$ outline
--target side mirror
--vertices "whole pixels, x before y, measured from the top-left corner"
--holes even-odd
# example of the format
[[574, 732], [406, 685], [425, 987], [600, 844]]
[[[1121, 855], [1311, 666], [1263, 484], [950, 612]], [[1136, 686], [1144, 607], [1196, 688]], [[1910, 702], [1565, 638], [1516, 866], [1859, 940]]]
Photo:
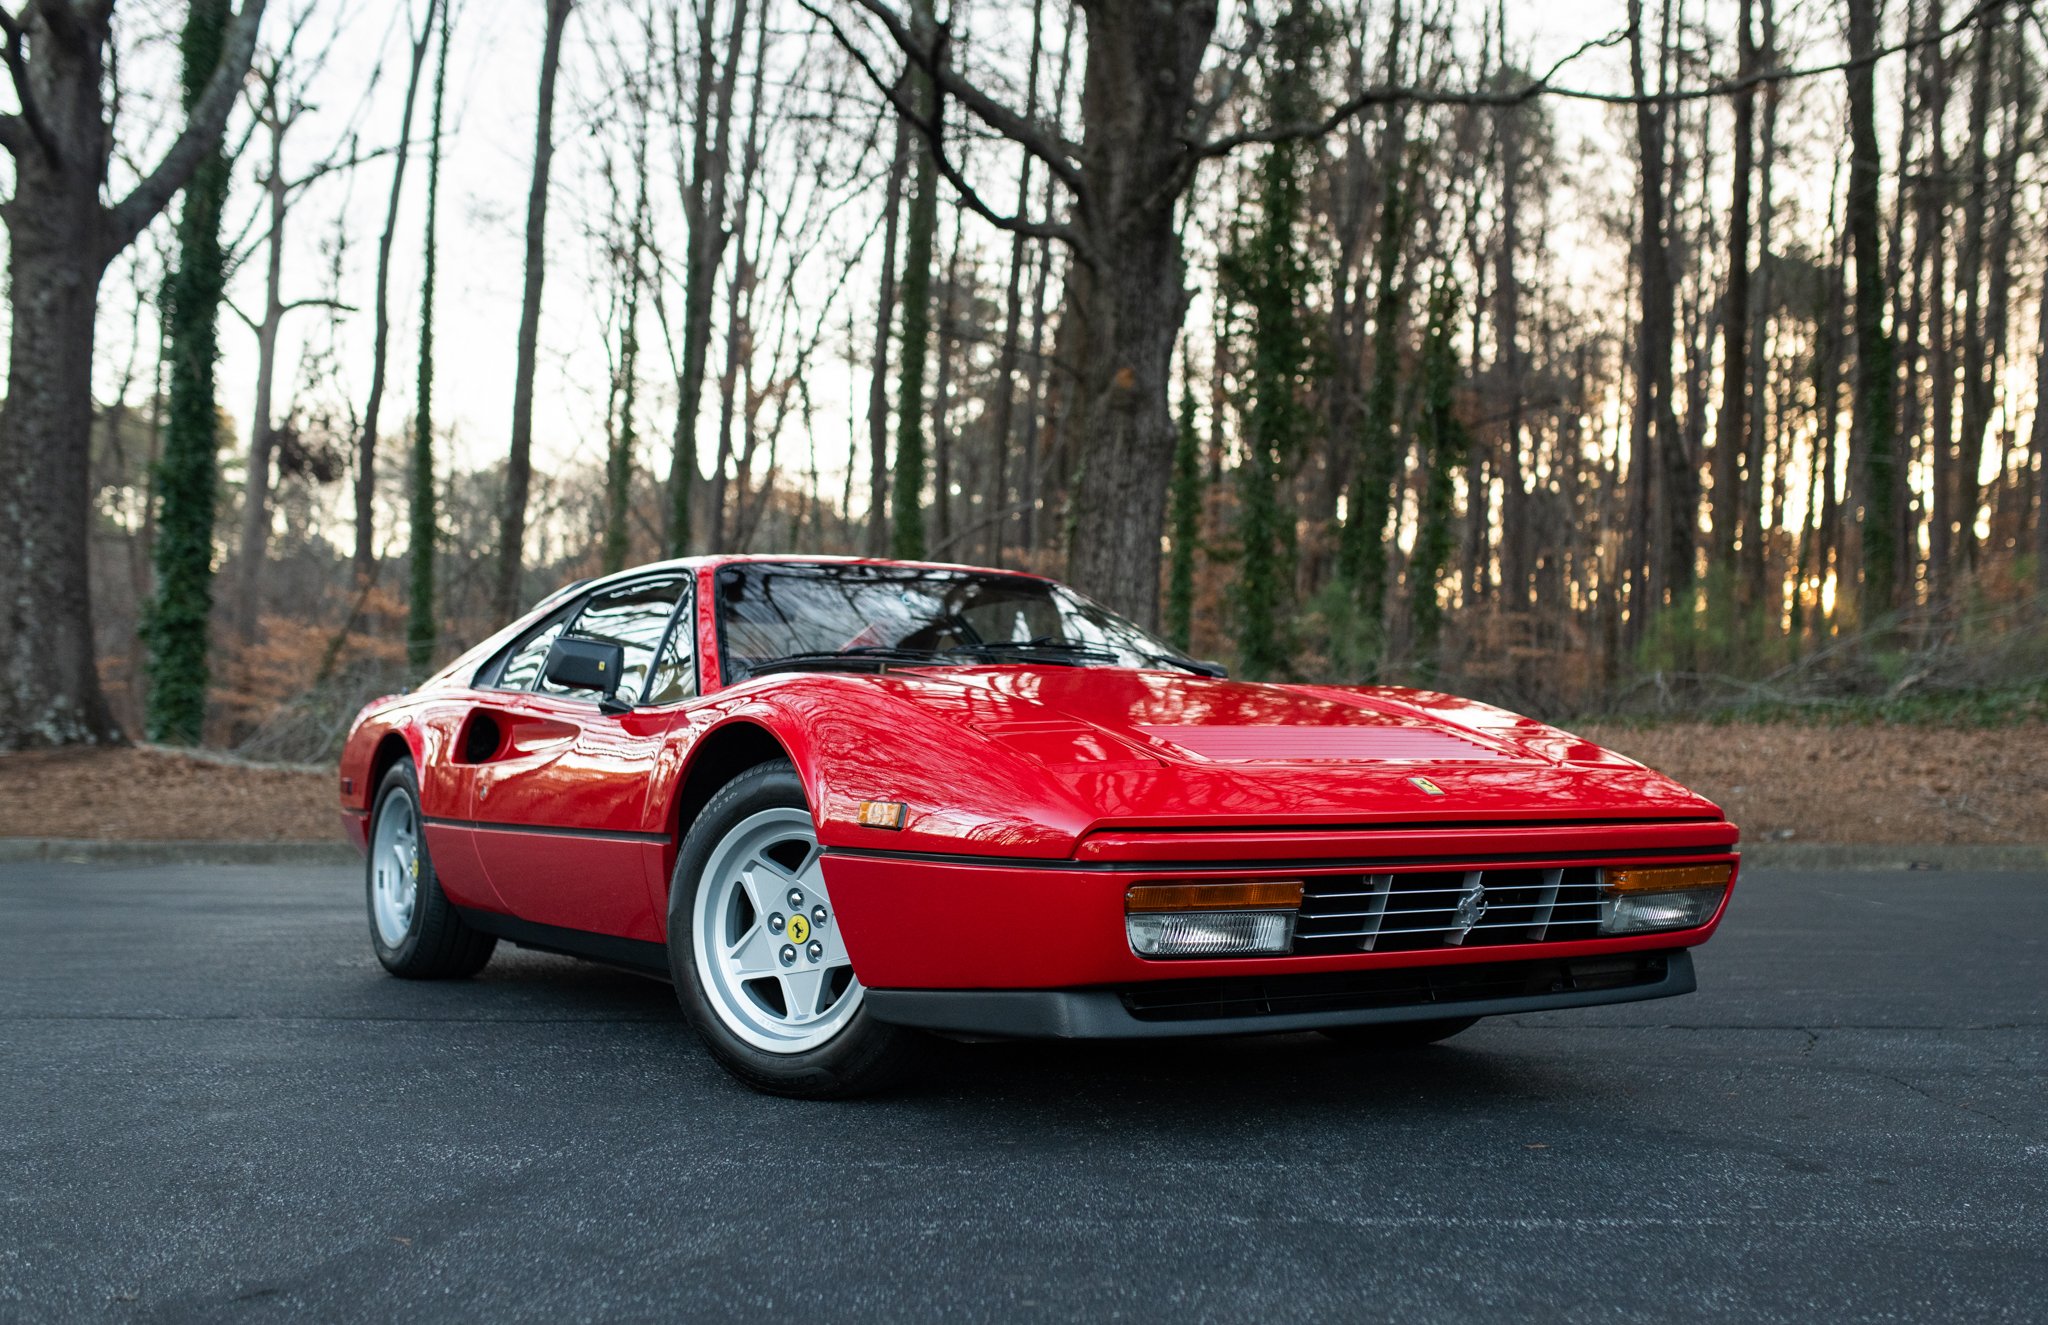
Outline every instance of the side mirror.
[[543, 668], [543, 680], [558, 688], [598, 692], [600, 708], [607, 712], [623, 711], [627, 706], [615, 698], [624, 666], [624, 650], [620, 644], [583, 637], [565, 635], [557, 638], [552, 645]]

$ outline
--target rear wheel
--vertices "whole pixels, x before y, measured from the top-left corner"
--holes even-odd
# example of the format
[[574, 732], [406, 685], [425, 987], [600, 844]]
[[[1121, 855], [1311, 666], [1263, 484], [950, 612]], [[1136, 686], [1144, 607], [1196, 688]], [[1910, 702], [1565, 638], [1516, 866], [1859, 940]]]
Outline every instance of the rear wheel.
[[910, 1064], [918, 1047], [916, 1033], [869, 1018], [820, 865], [816, 833], [799, 778], [789, 764], [777, 761], [746, 771], [714, 796], [685, 836], [670, 890], [669, 962], [681, 1007], [715, 1058], [739, 1079], [768, 1093], [804, 1097], [842, 1097], [868, 1093], [894, 1082]]
[[1396, 1050], [1422, 1047], [1457, 1035], [1477, 1023], [1477, 1017], [1369, 1024], [1327, 1028], [1321, 1034], [1348, 1046], [1371, 1050]]
[[441, 892], [425, 838], [416, 771], [408, 758], [395, 765], [383, 779], [375, 799], [366, 869], [366, 891], [372, 946], [380, 962], [390, 973], [407, 978], [466, 977], [481, 969], [493, 954], [496, 940], [469, 927]]

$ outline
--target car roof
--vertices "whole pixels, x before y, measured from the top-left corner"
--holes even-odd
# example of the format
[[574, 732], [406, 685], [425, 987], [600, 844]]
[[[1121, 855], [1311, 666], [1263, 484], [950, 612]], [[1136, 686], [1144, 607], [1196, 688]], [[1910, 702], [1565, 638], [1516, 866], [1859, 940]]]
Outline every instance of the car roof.
[[597, 585], [659, 572], [715, 568], [726, 565], [756, 564], [871, 565], [926, 570], [980, 573], [1017, 576], [1051, 582], [1051, 578], [1033, 571], [966, 564], [827, 554], [720, 553], [646, 563], [603, 576], [576, 581], [548, 595], [547, 601], [557, 600], [571, 593]]

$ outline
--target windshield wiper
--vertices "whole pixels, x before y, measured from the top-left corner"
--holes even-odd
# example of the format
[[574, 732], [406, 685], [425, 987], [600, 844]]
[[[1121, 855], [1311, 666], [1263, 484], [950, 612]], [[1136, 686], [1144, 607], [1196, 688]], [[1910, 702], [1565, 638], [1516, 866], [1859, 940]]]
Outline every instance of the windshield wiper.
[[1119, 655], [1112, 649], [1083, 642], [1049, 637], [1039, 637], [1028, 640], [992, 640], [960, 645], [949, 651], [991, 657], [998, 655], [1031, 655], [1035, 660], [1084, 665], [1089, 662], [1114, 663]]
[[800, 651], [764, 659], [746, 661], [741, 664], [749, 677], [773, 671], [842, 667], [856, 669], [872, 668], [878, 670], [892, 664], [909, 665], [930, 664], [942, 656], [935, 650], [901, 648], [892, 646], [857, 646], [839, 650]]

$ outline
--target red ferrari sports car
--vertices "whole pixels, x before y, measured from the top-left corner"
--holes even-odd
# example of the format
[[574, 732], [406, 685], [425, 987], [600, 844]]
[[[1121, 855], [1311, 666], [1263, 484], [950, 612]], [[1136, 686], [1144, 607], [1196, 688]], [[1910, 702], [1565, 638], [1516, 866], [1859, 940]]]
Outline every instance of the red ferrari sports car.
[[1456, 1033], [1483, 1016], [1665, 997], [1695, 988], [1689, 950], [1715, 931], [1735, 876], [1737, 831], [1713, 804], [1634, 762], [1530, 719], [1442, 694], [1398, 688], [1236, 683], [1053, 580], [1011, 571], [853, 559], [712, 556], [649, 566], [565, 588], [411, 692], [374, 701], [353, 723], [339, 771], [343, 822], [366, 859], [370, 939], [383, 966], [400, 977], [451, 977], [477, 972], [500, 940], [609, 962], [672, 980], [687, 1017], [719, 1062], [756, 1088], [800, 1096], [870, 1091], [903, 1070], [924, 1036], [1115, 1038], [1310, 1031], [1365, 1045], [1418, 1045]]

